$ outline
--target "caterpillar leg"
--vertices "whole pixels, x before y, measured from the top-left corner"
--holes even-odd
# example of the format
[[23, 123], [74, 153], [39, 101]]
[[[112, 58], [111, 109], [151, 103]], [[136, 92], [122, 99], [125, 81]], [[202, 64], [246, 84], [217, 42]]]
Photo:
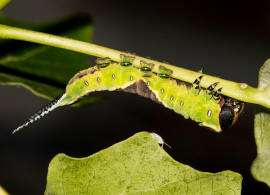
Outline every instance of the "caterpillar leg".
[[201, 89], [200, 84], [201, 80], [203, 77], [203, 75], [200, 76], [196, 79], [195, 80], [193, 83], [193, 87], [195, 91], [195, 94], [199, 95], [198, 94], [200, 93]]
[[194, 80], [196, 81], [192, 82], [194, 83], [192, 84], [199, 85], [200, 82], [203, 76], [202, 74], [201, 76], [200, 76]]
[[213, 91], [215, 88], [219, 83], [220, 82], [215, 82], [217, 83], [214, 83], [208, 87], [206, 92], [208, 93], [206, 94], [210, 94], [214, 92]]
[[199, 89], [199, 85], [201, 81], [201, 80], [203, 77], [203, 75], [200, 76], [196, 79], [195, 80], [193, 83], [193, 87], [196, 89]]
[[218, 90], [214, 92], [213, 97], [214, 100], [218, 102], [221, 100], [221, 92], [222, 88], [219, 88]]
[[207, 88], [206, 91], [207, 94], [213, 96], [213, 95], [215, 92], [214, 91], [215, 87], [219, 84], [219, 82], [215, 82], [217, 83], [214, 83]]

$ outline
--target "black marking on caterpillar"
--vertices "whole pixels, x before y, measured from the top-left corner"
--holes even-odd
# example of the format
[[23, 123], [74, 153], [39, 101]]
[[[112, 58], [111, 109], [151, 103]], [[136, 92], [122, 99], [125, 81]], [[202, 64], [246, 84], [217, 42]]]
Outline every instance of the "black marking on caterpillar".
[[149, 63], [141, 60], [140, 63], [140, 67], [141, 71], [145, 72], [149, 72], [152, 71], [153, 67], [154, 69], [154, 64], [153, 63]]
[[98, 58], [96, 61], [96, 63], [99, 68], [104, 68], [110, 65], [112, 62], [110, 58], [106, 57], [107, 58]]
[[222, 88], [219, 88], [218, 90], [214, 92], [213, 96], [214, 100], [219, 101], [220, 101], [221, 97], [221, 92]]
[[120, 57], [121, 60], [120, 65], [123, 66], [131, 66], [132, 65], [135, 58], [136, 57], [130, 56], [126, 56], [128, 55], [121, 54]]

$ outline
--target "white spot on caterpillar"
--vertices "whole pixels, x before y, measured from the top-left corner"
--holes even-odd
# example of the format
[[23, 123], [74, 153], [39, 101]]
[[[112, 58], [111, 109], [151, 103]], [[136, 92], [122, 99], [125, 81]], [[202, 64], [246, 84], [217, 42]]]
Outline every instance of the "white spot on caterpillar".
[[165, 145], [169, 147], [170, 148], [172, 147], [169, 145], [165, 142], [164, 142], [163, 138], [159, 135], [153, 132], [151, 133], [150, 133], [154, 140], [155, 139], [160, 146], [161, 144], [162, 149], [164, 144]]
[[130, 81], [134, 80], [133, 79], [133, 76], [130, 76]]
[[100, 82], [101, 81], [99, 77], [97, 77], [97, 82]]
[[180, 103], [181, 108], [182, 106], [183, 108], [183, 104], [184, 104], [182, 100]]
[[174, 96], [171, 96], [170, 98], [171, 102], [174, 98]]
[[150, 81], [148, 81], [147, 84], [147, 86], [150, 86]]
[[210, 110], [208, 110], [207, 115], [209, 117], [211, 117], [212, 113], [212, 111]]
[[112, 74], [112, 78], [115, 79], [115, 74]]
[[164, 93], [164, 89], [161, 89], [161, 93]]
[[90, 84], [86, 81], [84, 81], [84, 84], [87, 86]]

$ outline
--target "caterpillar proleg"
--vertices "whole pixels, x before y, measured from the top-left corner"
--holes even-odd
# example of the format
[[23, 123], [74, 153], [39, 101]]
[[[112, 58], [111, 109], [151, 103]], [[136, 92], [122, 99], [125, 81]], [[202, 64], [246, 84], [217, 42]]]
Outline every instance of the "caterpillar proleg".
[[187, 119], [189, 118], [197, 122], [202, 126], [208, 127], [217, 132], [224, 131], [234, 124], [244, 107], [244, 103], [239, 101], [222, 95], [222, 88], [218, 88], [219, 82], [214, 83], [207, 88], [202, 88], [199, 82], [203, 79], [203, 75], [197, 78], [193, 84], [187, 83], [170, 77], [172, 71], [162, 66], [159, 67], [159, 72], [152, 71], [154, 65], [141, 60], [140, 67], [136, 67], [132, 65], [134, 58], [131, 56], [121, 55], [121, 62], [115, 62], [107, 58], [98, 59], [95, 66], [79, 72], [70, 80], [66, 87], [66, 91], [60, 99], [54, 100], [51, 104], [35, 114], [25, 123], [13, 131], [13, 133], [29, 125], [51, 111], [58, 107], [75, 103], [85, 96], [93, 92], [106, 90], [111, 91], [118, 90], [137, 94], [150, 99], [165, 106], [166, 107], [173, 110], [177, 113], [182, 115]]

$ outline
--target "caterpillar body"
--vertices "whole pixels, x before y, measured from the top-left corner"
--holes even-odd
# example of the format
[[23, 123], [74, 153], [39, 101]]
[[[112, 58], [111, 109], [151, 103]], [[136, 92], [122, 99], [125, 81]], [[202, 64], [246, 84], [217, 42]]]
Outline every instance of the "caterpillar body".
[[208, 127], [217, 132], [224, 131], [234, 124], [244, 107], [244, 103], [234, 99], [221, 95], [221, 88], [215, 90], [219, 83], [215, 83], [206, 88], [201, 88], [199, 84], [203, 76], [196, 79], [192, 85], [170, 77], [172, 71], [161, 66], [159, 67], [160, 73], [152, 72], [153, 64], [141, 61], [141, 68], [131, 66], [134, 58], [130, 56], [121, 55], [121, 62], [114, 62], [107, 58], [102, 58], [97, 60], [97, 65], [88, 69], [79, 72], [71, 79], [66, 87], [66, 91], [60, 99], [52, 101], [49, 105], [44, 108], [31, 117], [28, 121], [13, 131], [13, 133], [27, 126], [40, 118], [52, 110], [60, 106], [69, 105], [75, 103], [85, 96], [95, 91], [101, 91], [106, 90], [111, 91], [118, 90], [137, 94], [141, 96], [149, 98], [180, 114], [197, 122], [202, 126]]

